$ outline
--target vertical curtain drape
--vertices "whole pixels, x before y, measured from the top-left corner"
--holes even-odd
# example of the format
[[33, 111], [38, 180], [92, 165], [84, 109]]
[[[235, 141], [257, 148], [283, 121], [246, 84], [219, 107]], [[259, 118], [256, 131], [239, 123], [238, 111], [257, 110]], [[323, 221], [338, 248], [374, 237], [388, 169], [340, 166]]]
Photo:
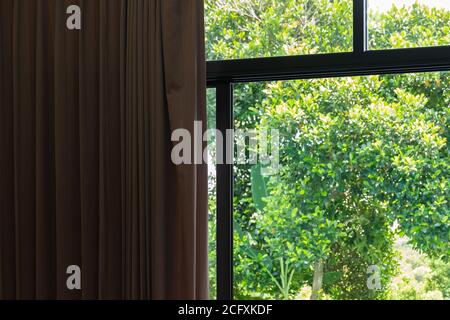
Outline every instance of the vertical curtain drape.
[[[194, 120], [205, 121], [205, 72], [202, 0], [0, 0], [0, 11], [0, 299], [204, 299], [208, 297], [207, 254], [207, 171], [205, 165], [174, 165], [171, 161], [171, 131], [178, 128], [185, 128], [194, 133]], [[68, 30], [66, 26], [66, 8], [71, 5], [79, 5], [82, 11], [82, 30]], [[71, 265], [80, 265], [82, 272], [82, 290], [68, 290], [66, 268]]]

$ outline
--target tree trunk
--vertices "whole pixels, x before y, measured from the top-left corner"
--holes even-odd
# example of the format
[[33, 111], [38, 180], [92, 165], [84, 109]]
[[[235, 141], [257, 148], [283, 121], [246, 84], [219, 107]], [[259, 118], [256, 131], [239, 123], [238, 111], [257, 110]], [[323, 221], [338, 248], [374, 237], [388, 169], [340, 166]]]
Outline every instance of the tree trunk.
[[310, 299], [311, 300], [317, 300], [319, 297], [320, 292], [322, 288], [323, 279], [323, 275], [324, 265], [322, 260], [317, 260], [314, 266], [314, 276], [313, 280], [312, 293]]

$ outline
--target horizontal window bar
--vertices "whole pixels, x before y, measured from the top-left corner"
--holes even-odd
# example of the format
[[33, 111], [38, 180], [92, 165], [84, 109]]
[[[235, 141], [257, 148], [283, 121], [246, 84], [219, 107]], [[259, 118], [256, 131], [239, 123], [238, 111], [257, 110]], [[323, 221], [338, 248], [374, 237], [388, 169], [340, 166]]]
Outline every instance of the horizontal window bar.
[[242, 82], [265, 81], [334, 77], [379, 74], [409, 73], [414, 72], [441, 71], [450, 70], [450, 46], [418, 48], [387, 50], [379, 50], [360, 52], [278, 57], [235, 60], [211, 61], [207, 62], [207, 78], [209, 86], [214, 86], [216, 82], [224, 81], [233, 82]]

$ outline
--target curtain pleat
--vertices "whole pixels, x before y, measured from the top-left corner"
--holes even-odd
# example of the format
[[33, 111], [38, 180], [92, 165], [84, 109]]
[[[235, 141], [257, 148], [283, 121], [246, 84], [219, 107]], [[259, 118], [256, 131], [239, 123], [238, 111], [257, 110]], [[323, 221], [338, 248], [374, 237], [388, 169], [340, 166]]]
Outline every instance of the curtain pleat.
[[[186, 128], [191, 132], [191, 136], [195, 137], [192, 119], [202, 122], [202, 132], [206, 131], [205, 82], [203, 7], [203, 1], [190, 1], [162, 0], [161, 4], [162, 28], [162, 40], [166, 102], [169, 121], [169, 129]], [[176, 292], [182, 292], [183, 296], [192, 296], [201, 299], [208, 286], [207, 279], [202, 276], [207, 273], [207, 245], [207, 217], [202, 213], [207, 212], [206, 190], [207, 171], [206, 164], [194, 166], [186, 165], [173, 167], [174, 194], [176, 199], [175, 208], [171, 211], [175, 215], [168, 220], [176, 226], [178, 232], [167, 241], [171, 244], [169, 251], [175, 252], [169, 264], [171, 273], [179, 276], [171, 284], [170, 290]], [[192, 149], [192, 155], [202, 157], [202, 147]], [[195, 230], [195, 232], [186, 232], [186, 230]]]
[[[177, 128], [185, 128], [193, 132], [194, 119], [205, 122], [205, 81], [203, 35], [203, 4], [200, 0], [1, 0], [0, 5], [0, 169], [0, 299], [204, 299], [208, 298], [207, 267], [207, 171], [204, 165], [174, 166], [171, 161], [171, 131]], [[76, 4], [82, 8], [82, 31], [68, 30], [66, 26], [66, 8]], [[79, 265], [82, 271], [82, 290], [68, 290], [66, 268], [71, 265]]]
[[[78, 32], [68, 32], [66, 28], [55, 27], [55, 129], [54, 133], [55, 139], [55, 152], [56, 218], [57, 292], [57, 296], [63, 299], [79, 299], [80, 290], [67, 290], [66, 281], [67, 277], [66, 270], [69, 265], [81, 265], [81, 234], [80, 167], [79, 102], [79, 70], [78, 65], [79, 53]], [[65, 0], [58, 0], [56, 4], [56, 26], [65, 26], [66, 20], [65, 9], [72, 4], [79, 5], [79, 1]]]
[[36, 253], [35, 249], [36, 229], [36, 196], [35, 192], [36, 178], [36, 164], [34, 160], [36, 151], [35, 133], [36, 127], [36, 61], [35, 57], [36, 45], [36, 1], [19, 0], [14, 2], [13, 45], [13, 130], [14, 155], [15, 223], [16, 271], [16, 295], [30, 300], [35, 297], [36, 281]]
[[101, 209], [100, 194], [102, 189], [100, 185], [101, 168], [100, 161], [100, 137], [101, 133], [99, 125], [102, 106], [100, 98], [100, 70], [99, 66], [101, 62], [100, 41], [100, 1], [83, 0], [81, 4], [84, 11], [84, 19], [83, 26], [86, 31], [79, 36], [80, 55], [79, 68], [80, 79], [79, 84], [80, 88], [79, 115], [80, 149], [81, 217], [81, 228], [82, 232], [81, 243], [81, 261], [83, 266], [82, 289], [82, 298], [87, 299], [94, 299], [99, 297], [99, 234]]
[[5, 0], [0, 2], [0, 46], [1, 50], [0, 59], [0, 78], [1, 82], [0, 89], [0, 144], [1, 148], [0, 157], [0, 163], [2, 171], [0, 182], [0, 232], [0, 297], [7, 299], [12, 299], [16, 297], [16, 274], [15, 219], [15, 199], [14, 164], [14, 125], [13, 70], [13, 56], [14, 0]]
[[56, 286], [56, 248], [55, 179], [55, 109], [54, 90], [55, 82], [54, 53], [54, 42], [55, 16], [52, 12], [55, 5], [55, 0], [41, 2], [36, 8], [36, 75], [36, 123], [35, 138], [36, 148], [35, 152], [36, 166], [36, 239], [36, 299], [48, 299], [55, 298]]

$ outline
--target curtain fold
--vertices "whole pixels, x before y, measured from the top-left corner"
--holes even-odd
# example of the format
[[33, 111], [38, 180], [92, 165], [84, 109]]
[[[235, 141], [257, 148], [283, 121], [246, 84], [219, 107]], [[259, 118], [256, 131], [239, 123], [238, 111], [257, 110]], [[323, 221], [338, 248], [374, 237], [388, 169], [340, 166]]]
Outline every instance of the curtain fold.
[[[172, 143], [170, 139], [172, 130], [184, 127], [193, 133], [194, 120], [202, 121], [206, 127], [204, 42], [203, 27], [203, 1], [197, 0], [1, 0], [0, 5], [0, 144], [0, 211], [0, 299], [208, 299], [207, 250], [207, 171], [205, 165], [173, 165], [170, 158]], [[79, 5], [82, 11], [82, 30], [66, 29], [66, 8], [71, 5]], [[82, 271], [82, 290], [67, 289], [67, 268], [71, 265], [79, 265]]]

